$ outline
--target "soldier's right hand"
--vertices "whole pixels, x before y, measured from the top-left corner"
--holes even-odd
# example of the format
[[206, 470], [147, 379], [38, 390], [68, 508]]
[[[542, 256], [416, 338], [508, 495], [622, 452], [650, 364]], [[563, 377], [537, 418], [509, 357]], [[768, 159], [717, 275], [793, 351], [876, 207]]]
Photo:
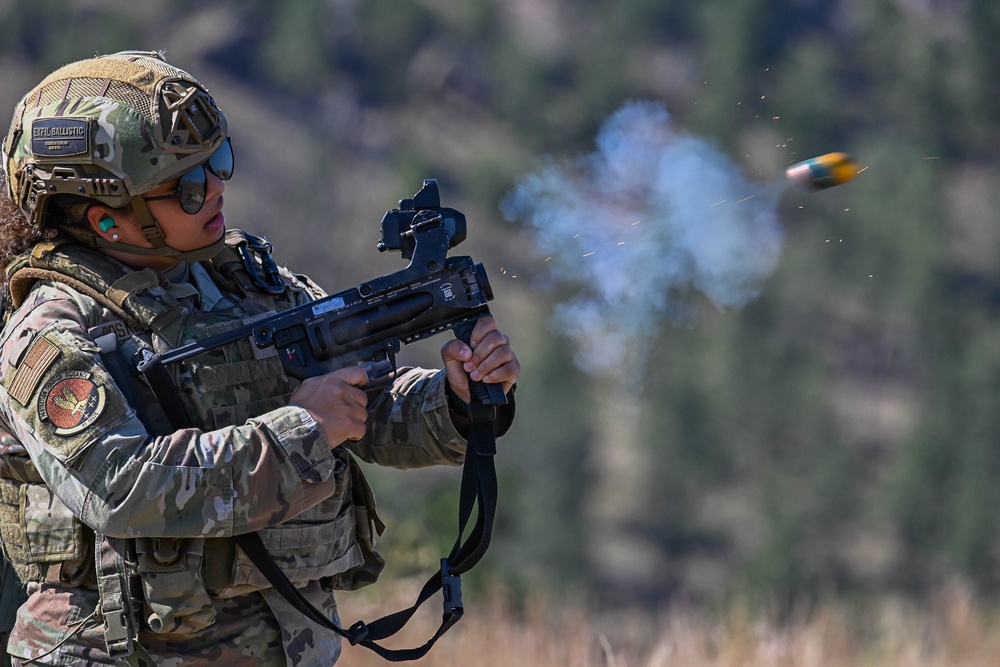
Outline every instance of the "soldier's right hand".
[[358, 366], [352, 366], [326, 374], [306, 379], [296, 388], [291, 397], [290, 402], [307, 410], [314, 418], [323, 430], [332, 447], [336, 447], [347, 440], [357, 440], [363, 437], [366, 431], [365, 423], [367, 415], [366, 409], [368, 397], [361, 388], [369, 381], [364, 369]]

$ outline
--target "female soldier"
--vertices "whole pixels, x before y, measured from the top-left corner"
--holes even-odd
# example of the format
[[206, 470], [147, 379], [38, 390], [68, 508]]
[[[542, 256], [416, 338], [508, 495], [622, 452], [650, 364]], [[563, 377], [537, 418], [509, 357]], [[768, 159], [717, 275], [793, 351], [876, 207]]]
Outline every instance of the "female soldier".
[[[279, 362], [243, 340], [170, 366], [171, 379], [194, 426], [178, 429], [145, 383], [131, 379], [136, 360], [323, 296], [310, 280], [273, 266], [264, 243], [224, 226], [223, 185], [234, 169], [226, 117], [202, 84], [155, 53], [124, 52], [70, 64], [48, 76], [19, 103], [2, 149], [9, 198], [23, 214], [2, 219], [0, 246], [8, 254], [4, 283], [8, 311], [0, 342], [0, 417], [19, 445], [8, 449], [0, 485], [0, 515], [4, 550], [28, 588], [8, 645], [15, 664], [131, 665], [146, 654], [158, 665], [331, 665], [339, 654], [340, 638], [293, 609], [234, 546], [233, 536], [260, 530], [269, 553], [310, 602], [337, 620], [333, 590], [374, 582], [382, 563], [368, 539], [378, 523], [370, 491], [348, 449], [365, 460], [405, 468], [460, 462], [464, 449], [460, 411], [469, 398], [469, 376], [512, 389], [520, 368], [508, 341], [491, 318], [479, 319], [469, 345], [453, 340], [442, 347], [443, 371], [411, 369], [398, 373], [391, 391], [367, 405], [365, 371], [356, 366], [297, 383], [286, 377]], [[497, 422], [502, 432], [513, 417], [508, 408]], [[270, 285], [257, 276], [270, 266]]]

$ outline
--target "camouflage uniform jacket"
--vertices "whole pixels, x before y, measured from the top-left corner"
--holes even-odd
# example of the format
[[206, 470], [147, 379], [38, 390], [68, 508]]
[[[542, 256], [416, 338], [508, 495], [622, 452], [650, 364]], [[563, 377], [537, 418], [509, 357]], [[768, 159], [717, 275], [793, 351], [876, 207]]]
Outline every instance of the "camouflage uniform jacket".
[[317, 606], [336, 618], [335, 588], [353, 588], [372, 582], [383, 564], [368, 540], [375, 524], [373, 499], [346, 447], [366, 461], [403, 468], [461, 463], [465, 442], [450, 418], [443, 371], [405, 369], [382, 397], [369, 406], [368, 432], [362, 440], [333, 449], [308, 411], [287, 402], [295, 382], [272, 372], [280, 362], [254, 358], [248, 340], [218, 353], [193, 370], [180, 362], [173, 379], [198, 426], [177, 431], [165, 426], [156, 400], [141, 382], [131, 388], [110, 370], [116, 353], [146, 346], [159, 351], [242, 323], [269, 311], [302, 303], [322, 294], [310, 281], [281, 270], [290, 304], [222, 289], [202, 265], [194, 265], [178, 286], [161, 277], [147, 292], [173, 306], [171, 337], [133, 329], [107, 304], [61, 282], [39, 280], [9, 319], [0, 337], [0, 413], [30, 457], [15, 487], [4, 479], [2, 502], [13, 509], [21, 533], [11, 530], [9, 509], [3, 527], [4, 547], [28, 584], [29, 600], [22, 606], [10, 642], [10, 654], [48, 664], [115, 664], [106, 653], [102, 625], [92, 619], [100, 598], [94, 582], [94, 535], [127, 538], [129, 571], [139, 618], [138, 641], [159, 664], [331, 665], [340, 653], [340, 638], [309, 621], [273, 591], [230, 537], [259, 530], [273, 558]]

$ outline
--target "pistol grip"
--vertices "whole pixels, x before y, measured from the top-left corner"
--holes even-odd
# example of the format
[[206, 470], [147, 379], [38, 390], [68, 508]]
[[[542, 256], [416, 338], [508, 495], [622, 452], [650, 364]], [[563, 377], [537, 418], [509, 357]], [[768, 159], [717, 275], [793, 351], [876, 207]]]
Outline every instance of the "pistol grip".
[[500, 383], [485, 383], [481, 381], [470, 381], [470, 392], [472, 396], [486, 405], [504, 405], [508, 402], [506, 396]]

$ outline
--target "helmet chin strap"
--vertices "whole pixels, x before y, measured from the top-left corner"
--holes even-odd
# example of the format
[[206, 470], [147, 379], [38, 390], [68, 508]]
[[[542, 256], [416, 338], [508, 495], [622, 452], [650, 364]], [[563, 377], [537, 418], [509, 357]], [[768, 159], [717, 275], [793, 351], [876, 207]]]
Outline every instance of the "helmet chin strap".
[[151, 214], [145, 201], [139, 194], [131, 199], [132, 210], [147, 240], [151, 243], [153, 247], [137, 246], [120, 242], [110, 242], [99, 236], [94, 235], [97, 246], [135, 255], [148, 256], [168, 257], [183, 261], [196, 262], [210, 259], [218, 254], [225, 245], [225, 234], [221, 235], [219, 240], [205, 247], [189, 251], [180, 251], [166, 245], [164, 236], [158, 224]]
[[197, 262], [214, 258], [225, 246], [225, 235], [223, 234], [219, 240], [205, 247], [189, 251], [180, 251], [167, 246], [152, 248], [132, 245], [119, 242], [110, 242], [97, 236], [96, 242], [97, 246], [135, 255], [169, 257], [182, 261]]

